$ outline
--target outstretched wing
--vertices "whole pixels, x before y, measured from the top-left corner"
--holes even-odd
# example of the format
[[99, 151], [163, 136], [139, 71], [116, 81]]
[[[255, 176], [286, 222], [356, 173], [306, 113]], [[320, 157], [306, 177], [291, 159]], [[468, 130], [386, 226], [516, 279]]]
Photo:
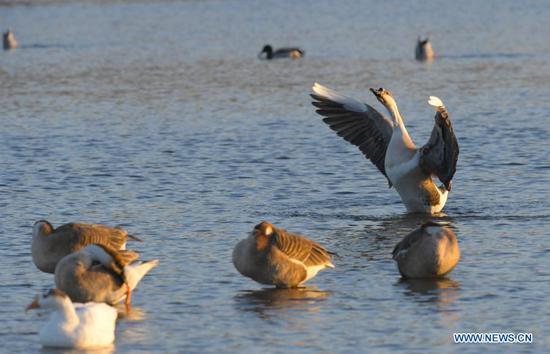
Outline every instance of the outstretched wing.
[[291, 233], [279, 228], [275, 228], [275, 231], [272, 237], [273, 242], [278, 249], [289, 257], [303, 263], [307, 266], [314, 266], [325, 265], [329, 267], [334, 267], [331, 261], [331, 256], [327, 250], [317, 243], [302, 236]]
[[391, 182], [387, 176], [385, 170], [384, 163], [386, 151], [392, 135], [393, 130], [391, 122], [374, 108], [357, 100], [341, 95], [335, 91], [321, 85], [315, 83], [312, 89], [314, 93], [310, 95], [315, 100], [311, 103], [318, 108], [316, 112], [324, 117], [323, 121], [340, 136], [352, 144], [357, 146], [364, 155], [388, 178], [388, 182], [391, 188]]
[[450, 118], [446, 109], [440, 99], [434, 96], [430, 96], [429, 103], [437, 108], [435, 118], [435, 124], [428, 142], [421, 148], [420, 165], [425, 172], [431, 174], [436, 175], [440, 181], [444, 184], [447, 190], [451, 190], [451, 181], [456, 171], [456, 167], [459, 153], [459, 147]]

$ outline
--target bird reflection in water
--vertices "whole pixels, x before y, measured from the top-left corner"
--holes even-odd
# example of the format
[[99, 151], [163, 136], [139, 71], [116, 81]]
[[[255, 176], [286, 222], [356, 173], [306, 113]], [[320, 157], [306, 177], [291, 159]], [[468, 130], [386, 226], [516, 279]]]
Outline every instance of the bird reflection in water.
[[115, 353], [115, 348], [116, 350], [115, 343], [107, 347], [86, 349], [71, 349], [47, 347], [42, 347], [38, 353], [45, 354], [110, 354]]
[[141, 307], [134, 306], [128, 307], [123, 303], [119, 303], [113, 306], [118, 310], [118, 320], [131, 321], [142, 321], [146, 318], [146, 314]]
[[266, 288], [258, 290], [249, 290], [241, 292], [235, 296], [236, 305], [240, 310], [256, 312], [261, 318], [268, 318], [271, 311], [275, 312], [301, 310], [309, 312], [315, 312], [319, 311], [321, 302], [325, 300], [331, 292], [319, 290], [313, 286], [307, 287], [283, 289], [275, 288]]
[[460, 284], [458, 281], [446, 277], [442, 278], [410, 279], [401, 278], [396, 285], [405, 287], [406, 290], [405, 295], [412, 296], [417, 300], [421, 302], [434, 302], [440, 304], [450, 304], [458, 299], [460, 291]]

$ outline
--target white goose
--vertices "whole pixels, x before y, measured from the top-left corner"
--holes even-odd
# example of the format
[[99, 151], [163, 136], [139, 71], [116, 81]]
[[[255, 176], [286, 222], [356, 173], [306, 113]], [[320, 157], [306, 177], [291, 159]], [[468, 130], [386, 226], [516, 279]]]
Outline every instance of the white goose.
[[158, 260], [142, 261], [137, 261], [138, 255], [135, 251], [115, 250], [105, 245], [89, 245], [77, 252], [68, 255], [58, 262], [55, 271], [55, 283], [57, 288], [65, 292], [75, 302], [105, 302], [111, 304], [115, 304], [125, 299], [126, 306], [131, 304], [131, 294], [141, 279], [153, 268], [158, 264]]
[[117, 310], [109, 305], [102, 303], [73, 304], [68, 296], [63, 292], [57, 289], [51, 289], [42, 295], [36, 297], [32, 303], [26, 309], [43, 308], [52, 312], [47, 321], [41, 329], [39, 334], [40, 338], [40, 343], [45, 347], [75, 348], [86, 349], [103, 347], [111, 345], [115, 339], [115, 324], [117, 316]]
[[[370, 106], [352, 98], [344, 96], [333, 90], [316, 83], [312, 89], [313, 105], [317, 107], [317, 113], [325, 117], [323, 121], [347, 141], [357, 146], [367, 158], [371, 160], [388, 180], [390, 187], [395, 187], [408, 211], [420, 213], [437, 213], [442, 210], [446, 202], [456, 168], [459, 151], [458, 143], [448, 113], [441, 100], [434, 96], [430, 96], [428, 103], [436, 107], [435, 124], [428, 143], [421, 148], [417, 148], [408, 133], [395, 101], [390, 92], [382, 88], [370, 90], [386, 108], [391, 116], [390, 120]], [[443, 185], [438, 188], [432, 180], [432, 176], [437, 176]]]

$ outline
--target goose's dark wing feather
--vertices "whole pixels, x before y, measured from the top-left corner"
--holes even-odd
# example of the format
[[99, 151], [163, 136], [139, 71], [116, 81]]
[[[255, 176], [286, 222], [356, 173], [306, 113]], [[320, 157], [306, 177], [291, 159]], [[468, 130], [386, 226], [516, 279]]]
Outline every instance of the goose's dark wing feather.
[[429, 141], [421, 148], [420, 165], [425, 172], [435, 175], [445, 186], [447, 190], [451, 190], [451, 181], [456, 171], [456, 167], [458, 159], [459, 151], [458, 141], [455, 135], [451, 121], [447, 111], [444, 106], [439, 106], [435, 116], [435, 123]]
[[303, 263], [307, 266], [327, 265], [331, 264], [331, 256], [325, 248], [313, 241], [302, 236], [291, 233], [277, 227], [273, 236], [272, 237], [274, 244], [278, 249], [289, 257]]
[[311, 103], [317, 108], [316, 112], [324, 117], [323, 121], [340, 136], [352, 144], [358, 147], [363, 154], [387, 177], [391, 188], [391, 182], [386, 174], [384, 163], [386, 151], [392, 135], [393, 130], [391, 122], [382, 114], [369, 105], [348, 97], [343, 96], [332, 90], [315, 83], [311, 97], [315, 100]]

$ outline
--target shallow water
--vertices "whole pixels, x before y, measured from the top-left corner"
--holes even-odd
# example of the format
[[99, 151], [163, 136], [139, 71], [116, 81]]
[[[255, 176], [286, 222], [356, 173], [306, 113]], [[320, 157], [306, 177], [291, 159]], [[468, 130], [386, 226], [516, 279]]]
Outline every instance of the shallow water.
[[[22, 310], [37, 292], [54, 284], [52, 276], [37, 272], [29, 255], [32, 222], [45, 217], [56, 225], [73, 220], [120, 224], [147, 241], [133, 245], [146, 258], [159, 258], [162, 263], [143, 280], [134, 295], [135, 315], [119, 320], [115, 348], [122, 352], [393, 352], [543, 351], [549, 344], [550, 247], [547, 228], [550, 218], [548, 115], [550, 108], [550, 5], [541, 2], [491, 1], [434, 2], [275, 1], [93, 2], [48, 2], [39, 6], [0, 6], [0, 26], [12, 28], [22, 48], [0, 54], [0, 265], [1, 343], [12, 352], [40, 351], [37, 333], [43, 320]], [[384, 86], [394, 92], [413, 138], [419, 144], [426, 142], [432, 127], [433, 108], [426, 104], [428, 95], [438, 95], [449, 108], [461, 146], [458, 170], [445, 211], [458, 236], [463, 258], [447, 280], [402, 282], [390, 255], [394, 244], [427, 218], [407, 215], [396, 192], [387, 189], [385, 179], [356, 149], [334, 135], [315, 114], [308, 93], [315, 80], [379, 107], [367, 88]], [[231, 248], [262, 219], [311, 237], [338, 253], [337, 268], [320, 273], [304, 291], [267, 290], [238, 274], [231, 264]], [[498, 332], [533, 332], [535, 345], [453, 345], [452, 332]], [[307, 51], [304, 60], [261, 62], [255, 56], [264, 44], [301, 46]], [[429, 65], [413, 61], [416, 35], [431, 32], [438, 59]]]

